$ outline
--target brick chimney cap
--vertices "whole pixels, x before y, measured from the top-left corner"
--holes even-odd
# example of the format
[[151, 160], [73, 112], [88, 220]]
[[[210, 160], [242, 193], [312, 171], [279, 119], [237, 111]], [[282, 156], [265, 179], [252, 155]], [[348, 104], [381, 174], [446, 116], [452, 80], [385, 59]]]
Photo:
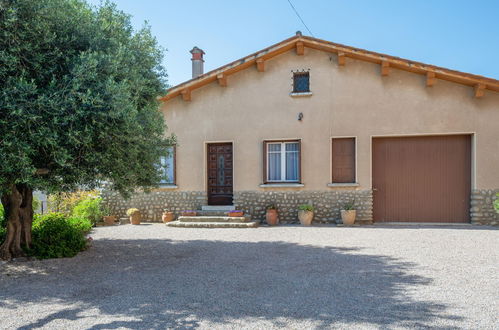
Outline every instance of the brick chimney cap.
[[189, 52], [192, 54], [205, 54], [205, 52], [201, 49], [196, 46], [194, 46], [192, 50]]
[[296, 36], [302, 36], [302, 32], [298, 30], [297, 32], [296, 30]]

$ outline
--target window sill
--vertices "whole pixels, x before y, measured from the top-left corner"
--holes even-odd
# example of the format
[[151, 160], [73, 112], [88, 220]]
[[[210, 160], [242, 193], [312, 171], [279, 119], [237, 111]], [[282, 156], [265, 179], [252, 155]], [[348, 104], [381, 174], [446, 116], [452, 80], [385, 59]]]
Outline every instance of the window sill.
[[328, 183], [327, 186], [333, 188], [350, 187], [357, 187], [361, 185], [358, 183]]
[[291, 92], [289, 95], [292, 97], [304, 97], [311, 96], [314, 94], [311, 92]]
[[264, 188], [297, 188], [304, 187], [304, 184], [298, 183], [269, 183], [265, 184], [260, 184], [259, 187]]
[[169, 190], [178, 189], [178, 186], [174, 184], [161, 184], [157, 187], [160, 189], [167, 189]]

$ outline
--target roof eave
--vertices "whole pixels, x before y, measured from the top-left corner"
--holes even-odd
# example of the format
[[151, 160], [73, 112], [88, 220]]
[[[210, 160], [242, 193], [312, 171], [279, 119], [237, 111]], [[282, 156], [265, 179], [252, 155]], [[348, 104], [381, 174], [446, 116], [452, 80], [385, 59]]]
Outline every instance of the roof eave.
[[449, 69], [388, 55], [365, 50], [331, 42], [307, 36], [297, 35], [266, 48], [242, 58], [173, 87], [168, 90], [166, 95], [158, 98], [159, 100], [164, 102], [180, 95], [184, 92], [189, 92], [217, 80], [217, 77], [222, 74], [226, 76], [245, 69], [255, 64], [258, 59], [267, 60], [295, 48], [297, 43], [301, 42], [306, 47], [333, 53], [341, 53], [345, 56], [351, 58], [379, 64], [387, 62], [390, 67], [419, 74], [426, 74], [430, 73], [436, 78], [454, 82], [469, 86], [481, 88], [499, 92], [499, 80]]

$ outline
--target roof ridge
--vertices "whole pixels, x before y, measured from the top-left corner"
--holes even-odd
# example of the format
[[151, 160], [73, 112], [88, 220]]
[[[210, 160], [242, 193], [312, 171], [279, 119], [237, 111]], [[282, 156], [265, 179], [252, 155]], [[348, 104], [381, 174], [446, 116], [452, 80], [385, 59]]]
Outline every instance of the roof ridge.
[[157, 98], [162, 101], [166, 101], [185, 93], [189, 93], [189, 97], [184, 98], [190, 101], [190, 91], [201, 87], [216, 80], [219, 75], [226, 76], [247, 68], [256, 63], [257, 59], [267, 60], [295, 48], [297, 44], [301, 43], [301, 46], [334, 53], [343, 53], [344, 56], [375, 63], [380, 63], [387, 62], [389, 66], [418, 74], [425, 74], [432, 73], [433, 77], [483, 89], [488, 89], [494, 91], [499, 92], [499, 80], [479, 75], [463, 72], [434, 65], [376, 52], [337, 43], [309, 36], [296, 35], [258, 51], [224, 65], [174, 86], [168, 89], [166, 95]]

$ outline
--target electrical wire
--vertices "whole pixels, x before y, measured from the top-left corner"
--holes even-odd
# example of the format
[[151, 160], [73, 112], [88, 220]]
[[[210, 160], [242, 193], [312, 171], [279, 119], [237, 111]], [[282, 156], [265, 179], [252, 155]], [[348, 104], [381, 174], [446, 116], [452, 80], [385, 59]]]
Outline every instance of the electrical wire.
[[312, 37], [316, 37], [314, 35], [305, 23], [294, 6], [291, 2], [290, 0], [287, 0], [293, 10], [302, 23], [305, 27]]

